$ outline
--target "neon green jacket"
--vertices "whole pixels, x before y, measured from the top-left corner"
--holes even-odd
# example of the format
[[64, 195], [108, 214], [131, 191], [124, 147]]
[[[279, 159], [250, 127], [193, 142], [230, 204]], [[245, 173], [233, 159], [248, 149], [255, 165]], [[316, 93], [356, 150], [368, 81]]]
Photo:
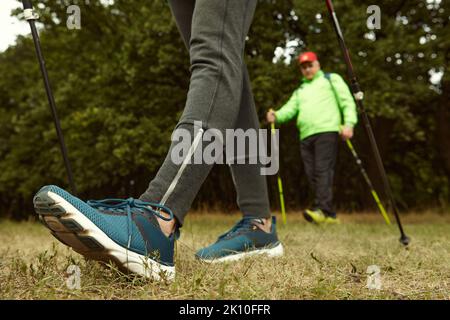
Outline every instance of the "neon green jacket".
[[[319, 70], [311, 81], [304, 78], [300, 87], [296, 89], [287, 103], [275, 112], [277, 124], [283, 124], [297, 116], [297, 127], [300, 132], [300, 139], [302, 140], [314, 134], [325, 132], [339, 132], [341, 123], [353, 127], [357, 122], [357, 114], [355, 102], [349, 88], [340, 75], [333, 73], [330, 74], [330, 78], [337, 96], [335, 96], [329, 80], [325, 76], [324, 72]], [[341, 113], [343, 117], [341, 120]]]

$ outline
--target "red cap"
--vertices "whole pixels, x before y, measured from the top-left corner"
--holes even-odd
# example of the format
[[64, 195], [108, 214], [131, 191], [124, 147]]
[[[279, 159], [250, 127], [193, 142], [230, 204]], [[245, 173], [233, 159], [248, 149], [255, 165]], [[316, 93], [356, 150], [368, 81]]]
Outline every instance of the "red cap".
[[317, 61], [317, 55], [313, 52], [305, 52], [301, 54], [300, 54], [298, 58], [300, 64], [306, 62], [310, 62]]

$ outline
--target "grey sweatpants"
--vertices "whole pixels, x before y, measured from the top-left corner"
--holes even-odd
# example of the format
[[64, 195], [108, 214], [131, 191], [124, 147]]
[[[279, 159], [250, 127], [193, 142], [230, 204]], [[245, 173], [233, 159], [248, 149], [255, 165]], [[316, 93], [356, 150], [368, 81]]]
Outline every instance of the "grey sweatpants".
[[[257, 116], [248, 73], [244, 60], [244, 52], [245, 40], [251, 24], [258, 0], [169, 0], [170, 7], [183, 40], [189, 51], [191, 78], [185, 109], [175, 129], [186, 129], [192, 133], [192, 143], [195, 139], [194, 134], [200, 134], [198, 128], [194, 128], [194, 121], [200, 121], [204, 130], [214, 128], [224, 133], [226, 129], [240, 128], [246, 130], [250, 128], [259, 129], [259, 122]], [[212, 168], [213, 164], [194, 164], [180, 165], [173, 162], [170, 155], [177, 142], [172, 142], [168, 155], [155, 177], [150, 183], [145, 193], [139, 199], [146, 201], [159, 202], [172, 210], [180, 226], [202, 184]], [[249, 164], [248, 160], [245, 164], [229, 164], [237, 194], [237, 203], [244, 216], [251, 216], [269, 219], [270, 215], [266, 178], [260, 174], [261, 164]], [[236, 158], [248, 158], [248, 154], [235, 154]], [[208, 143], [201, 141], [203, 148]], [[244, 152], [249, 153], [247, 148]]]

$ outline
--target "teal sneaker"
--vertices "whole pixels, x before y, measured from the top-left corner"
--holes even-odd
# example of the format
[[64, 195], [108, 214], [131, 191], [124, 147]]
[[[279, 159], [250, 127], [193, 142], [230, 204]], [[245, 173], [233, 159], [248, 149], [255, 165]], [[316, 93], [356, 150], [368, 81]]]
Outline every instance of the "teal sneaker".
[[272, 224], [270, 233], [265, 232], [255, 225], [255, 223], [262, 223], [261, 218], [245, 217], [236, 224], [231, 230], [220, 236], [214, 244], [200, 250], [196, 254], [196, 258], [205, 262], [223, 262], [234, 261], [254, 255], [266, 255], [270, 257], [275, 257], [282, 256], [284, 251], [282, 245], [278, 239], [276, 231], [276, 218], [272, 216]]
[[[126, 200], [118, 199], [110, 199], [84, 202], [57, 186], [45, 186], [38, 191], [33, 200], [35, 210], [43, 224], [49, 229], [54, 237], [87, 258], [104, 262], [114, 262], [123, 271], [127, 271], [158, 280], [171, 280], [175, 277], [174, 254], [175, 241], [179, 235], [178, 230], [168, 237], [161, 231], [156, 216], [168, 221], [173, 219], [173, 213], [167, 208], [158, 204], [146, 202], [131, 198]], [[166, 212], [171, 216], [166, 218], [159, 214], [160, 210]]]

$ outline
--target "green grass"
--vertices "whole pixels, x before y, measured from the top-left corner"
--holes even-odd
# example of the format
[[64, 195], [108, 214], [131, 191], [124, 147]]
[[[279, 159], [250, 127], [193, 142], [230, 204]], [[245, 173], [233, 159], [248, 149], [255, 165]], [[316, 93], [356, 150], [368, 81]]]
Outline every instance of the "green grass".
[[[106, 268], [95, 262], [88, 261], [55, 240], [43, 226], [35, 222], [17, 223], [5, 220], [0, 222], [0, 299], [7, 299], [450, 299], [450, 215], [424, 214], [410, 214], [403, 217], [405, 229], [413, 240], [406, 250], [398, 241], [398, 231], [396, 226], [386, 227], [380, 215], [342, 215], [343, 225], [319, 227], [305, 223], [299, 213], [290, 213], [288, 217], [288, 226], [279, 225], [279, 235], [285, 247], [285, 256], [277, 259], [251, 258], [237, 263], [216, 265], [208, 265], [195, 260], [193, 255], [199, 248], [215, 240], [218, 235], [232, 226], [239, 217], [237, 214], [229, 215], [195, 214], [188, 216], [181, 238], [177, 245], [177, 276], [173, 283], [160, 283], [122, 274], [114, 267]], [[366, 289], [367, 277], [366, 270], [371, 264], [381, 267], [382, 290]], [[74, 264], [81, 268], [81, 290], [67, 289], [67, 267]]]

